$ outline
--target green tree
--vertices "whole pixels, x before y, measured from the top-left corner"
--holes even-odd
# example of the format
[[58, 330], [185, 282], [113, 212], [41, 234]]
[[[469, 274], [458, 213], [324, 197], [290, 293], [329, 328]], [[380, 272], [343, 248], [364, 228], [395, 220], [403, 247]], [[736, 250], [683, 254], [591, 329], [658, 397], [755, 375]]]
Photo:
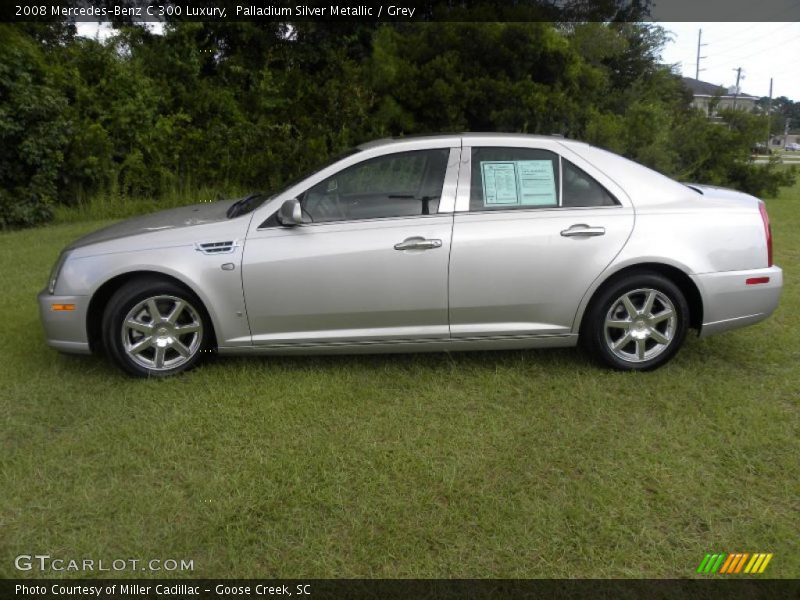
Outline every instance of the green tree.
[[0, 141], [0, 226], [4, 228], [36, 224], [50, 218], [52, 205], [57, 199], [57, 182], [64, 159], [64, 152], [67, 142], [68, 123], [65, 115], [67, 100], [61, 91], [57, 88], [45, 53], [31, 38], [19, 32], [12, 25], [0, 24]]
[[[720, 126], [690, 108], [691, 97], [679, 78], [657, 60], [666, 33], [658, 25], [613, 21], [623, 11], [642, 11], [648, 3], [611, 0], [593, 9], [590, 3], [572, 2], [562, 9], [536, 2], [517, 3], [502, 10], [539, 10], [562, 16], [573, 10], [575, 20], [565, 23], [534, 22], [320, 23], [228, 23], [168, 22], [162, 36], [123, 20], [116, 23], [116, 36], [104, 43], [75, 37], [71, 27], [54, 24], [0, 27], [0, 220], [3, 227], [27, 225], [47, 220], [52, 203], [75, 204], [101, 195], [119, 198], [185, 193], [188, 202], [198, 187], [274, 189], [345, 148], [378, 137], [449, 131], [503, 131], [566, 135], [600, 145], [677, 177], [738, 187], [759, 194], [789, 180], [772, 165], [756, 165], [749, 161], [749, 149], [767, 130], [763, 116], [726, 113]], [[797, 105], [786, 99], [774, 100], [774, 115], [792, 114]], [[603, 18], [579, 21], [593, 10], [602, 12]], [[426, 9], [428, 18], [444, 6], [433, 2]], [[467, 1], [452, 10], [474, 10]]]
[[592, 95], [600, 82], [592, 66], [582, 61], [567, 39], [549, 23], [436, 23], [432, 24], [381, 27], [376, 33], [372, 60], [370, 64], [371, 84], [377, 96], [375, 115], [386, 130], [393, 133], [416, 133], [467, 130], [479, 131], [492, 130], [538, 133], [570, 132], [579, 121], [584, 103], [580, 94]]

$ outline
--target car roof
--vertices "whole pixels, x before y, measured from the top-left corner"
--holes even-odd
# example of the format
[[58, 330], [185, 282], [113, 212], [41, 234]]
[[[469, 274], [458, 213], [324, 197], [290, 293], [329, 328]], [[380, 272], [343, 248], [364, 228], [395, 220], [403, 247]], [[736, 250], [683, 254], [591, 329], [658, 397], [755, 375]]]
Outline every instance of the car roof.
[[584, 144], [586, 143], [573, 139], [565, 138], [559, 134], [545, 135], [540, 135], [517, 133], [489, 132], [455, 132], [453, 133], [414, 135], [399, 137], [392, 137], [375, 140], [361, 144], [356, 147], [360, 150], [365, 150], [388, 145], [397, 144], [413, 140], [422, 140], [439, 141], [448, 140], [457, 137], [463, 139], [464, 143], [468, 145], [470, 139], [495, 138], [506, 139], [523, 140], [527, 139], [531, 140], [538, 139], [552, 140], [556, 139], [560, 142], [568, 144]]

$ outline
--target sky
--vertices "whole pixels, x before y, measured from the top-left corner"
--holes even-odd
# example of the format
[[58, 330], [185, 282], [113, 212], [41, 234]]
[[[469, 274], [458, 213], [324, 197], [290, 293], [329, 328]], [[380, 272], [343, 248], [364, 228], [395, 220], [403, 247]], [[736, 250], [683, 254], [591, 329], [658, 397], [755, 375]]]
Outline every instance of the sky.
[[[664, 63], [676, 65], [676, 71], [684, 76], [695, 77], [698, 31], [702, 28], [702, 43], [707, 45], [701, 47], [700, 80], [729, 87], [736, 83], [736, 68], [742, 67], [741, 92], [761, 97], [769, 95], [769, 78], [773, 77], [773, 97], [785, 96], [795, 101], [800, 101], [800, 22], [665, 22], [660, 24], [671, 34], [672, 40], [664, 47], [661, 57]], [[77, 23], [79, 35], [93, 37], [99, 33], [102, 40], [111, 31], [107, 24], [89, 23]], [[157, 29], [157, 24], [149, 24]]]
[[667, 44], [662, 52], [662, 61], [668, 64], [677, 64], [677, 72], [688, 77], [695, 78], [698, 35], [698, 30], [702, 29], [702, 39], [701, 56], [706, 56], [700, 62], [699, 80], [728, 87], [736, 84], [736, 68], [742, 67], [741, 92], [757, 96], [769, 96], [770, 77], [773, 77], [773, 97], [785, 96], [795, 101], [800, 101], [800, 22], [695, 22], [665, 23], [659, 24], [672, 33], [673, 41]]

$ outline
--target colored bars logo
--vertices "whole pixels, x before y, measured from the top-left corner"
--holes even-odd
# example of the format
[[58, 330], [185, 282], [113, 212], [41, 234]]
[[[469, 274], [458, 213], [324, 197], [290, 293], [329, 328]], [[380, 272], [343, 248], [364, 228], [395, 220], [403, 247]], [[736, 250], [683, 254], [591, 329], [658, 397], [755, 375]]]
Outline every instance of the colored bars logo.
[[773, 553], [731, 553], [729, 554], [721, 553], [719, 554], [706, 554], [696, 571], [697, 573], [710, 574], [718, 573], [721, 574], [758, 574], [763, 573], [773, 556]]

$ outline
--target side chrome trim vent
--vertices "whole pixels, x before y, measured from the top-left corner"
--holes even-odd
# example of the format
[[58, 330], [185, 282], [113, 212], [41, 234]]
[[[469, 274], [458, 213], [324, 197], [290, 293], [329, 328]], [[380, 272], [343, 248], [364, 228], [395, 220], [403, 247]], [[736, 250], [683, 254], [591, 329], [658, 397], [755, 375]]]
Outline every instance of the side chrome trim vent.
[[231, 240], [231, 241], [196, 243], [194, 248], [198, 251], [208, 255], [227, 254], [232, 253], [239, 244], [235, 241]]

